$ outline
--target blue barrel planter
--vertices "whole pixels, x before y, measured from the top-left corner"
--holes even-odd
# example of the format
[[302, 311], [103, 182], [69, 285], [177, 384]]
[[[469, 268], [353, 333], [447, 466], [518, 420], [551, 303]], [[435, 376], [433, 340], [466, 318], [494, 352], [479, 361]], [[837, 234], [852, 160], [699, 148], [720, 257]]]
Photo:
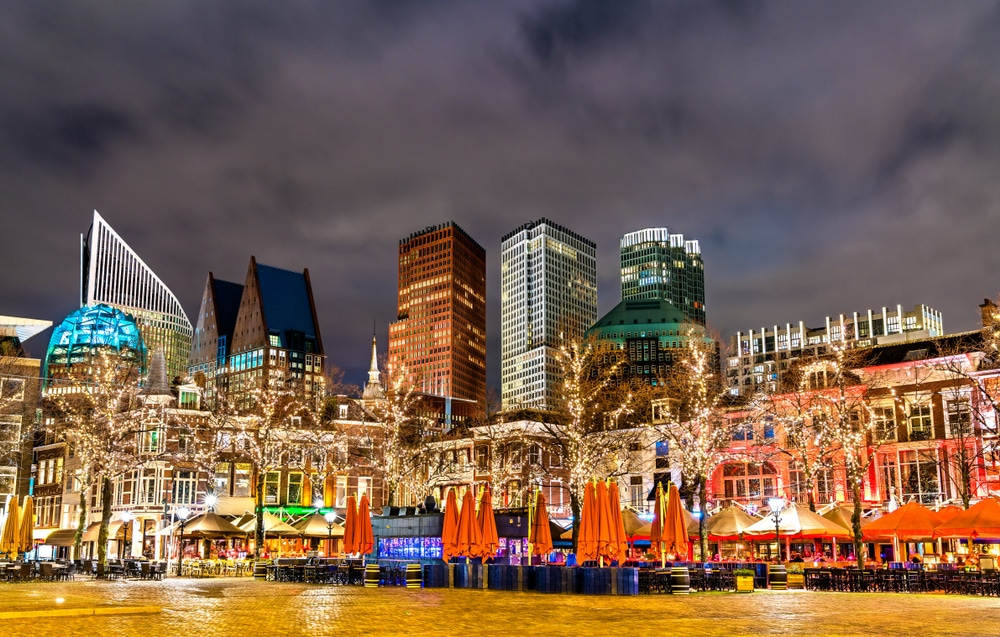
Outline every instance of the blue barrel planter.
[[616, 573], [617, 585], [617, 591], [618, 595], [638, 595], [638, 568], [619, 568]]
[[451, 566], [442, 563], [438, 564], [423, 564], [423, 586], [426, 588], [449, 588], [449, 583], [448, 570]]

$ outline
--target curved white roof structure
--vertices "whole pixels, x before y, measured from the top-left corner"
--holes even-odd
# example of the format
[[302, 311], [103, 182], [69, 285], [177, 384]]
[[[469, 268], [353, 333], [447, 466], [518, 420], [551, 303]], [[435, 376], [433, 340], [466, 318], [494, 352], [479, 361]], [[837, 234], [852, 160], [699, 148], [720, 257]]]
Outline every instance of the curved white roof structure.
[[124, 241], [95, 210], [93, 222], [87, 234], [81, 236], [81, 305], [104, 303], [120, 309], [132, 315], [137, 321], [145, 343], [150, 353], [161, 348], [166, 359], [169, 378], [186, 376], [193, 334], [193, 327], [177, 298], [166, 285]]

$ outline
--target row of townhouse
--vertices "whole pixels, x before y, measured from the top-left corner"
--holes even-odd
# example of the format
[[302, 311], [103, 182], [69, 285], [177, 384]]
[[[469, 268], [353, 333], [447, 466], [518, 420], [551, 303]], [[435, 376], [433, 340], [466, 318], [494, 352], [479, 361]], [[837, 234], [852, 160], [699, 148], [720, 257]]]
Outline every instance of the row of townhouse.
[[[383, 488], [371, 454], [377, 451], [378, 429], [358, 401], [343, 401], [329, 431], [335, 434], [316, 445], [317, 438], [301, 428], [301, 422], [290, 420], [282, 435], [287, 436], [281, 455], [260, 472], [239, 437], [247, 431], [231, 424], [225, 428], [214, 426], [210, 412], [201, 408], [197, 386], [182, 386], [177, 401], [193, 408], [167, 407], [149, 412], [142, 434], [135, 439], [134, 467], [112, 478], [110, 551], [164, 559], [171, 548], [161, 531], [177, 520], [181, 508], [193, 516], [209, 509], [223, 515], [237, 516], [254, 511], [258, 492], [266, 510], [291, 515], [333, 510], [344, 520], [348, 495], [368, 494], [375, 506], [382, 506]], [[89, 483], [73, 443], [48, 437], [35, 446], [36, 540], [57, 547], [71, 547], [82, 513], [85, 521], [84, 554], [96, 554], [97, 528], [103, 513], [100, 486]], [[202, 455], [207, 436], [213, 436], [216, 454]]]

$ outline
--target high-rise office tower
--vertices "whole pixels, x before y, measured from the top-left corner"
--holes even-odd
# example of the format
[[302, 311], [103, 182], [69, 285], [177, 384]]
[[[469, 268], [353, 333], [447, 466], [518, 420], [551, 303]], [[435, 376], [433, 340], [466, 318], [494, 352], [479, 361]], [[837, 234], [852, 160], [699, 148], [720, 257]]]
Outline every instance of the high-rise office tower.
[[501, 301], [502, 356], [501, 373], [503, 409], [526, 407], [549, 410], [558, 399], [558, 385], [561, 380], [556, 352], [564, 341], [580, 338], [597, 319], [596, 244], [557, 224], [543, 218], [523, 225], [503, 237], [501, 247], [502, 292]]
[[397, 320], [389, 325], [389, 376], [403, 373], [418, 392], [443, 399], [446, 425], [456, 409], [467, 410], [486, 401], [486, 313], [485, 250], [454, 222], [448, 222], [413, 233], [399, 242], [398, 307]]
[[683, 234], [669, 234], [668, 229], [664, 228], [649, 228], [626, 234], [621, 238], [620, 247], [622, 300], [659, 299], [668, 301], [683, 313], [691, 322], [705, 326], [705, 308], [704, 268], [698, 240], [685, 241]]
[[120, 309], [133, 317], [139, 326], [143, 341], [149, 351], [162, 350], [166, 360], [168, 376], [172, 379], [186, 376], [193, 335], [193, 328], [180, 303], [163, 281], [156, 275], [95, 210], [92, 224], [87, 234], [81, 236], [81, 306], [89, 306], [101, 303]]

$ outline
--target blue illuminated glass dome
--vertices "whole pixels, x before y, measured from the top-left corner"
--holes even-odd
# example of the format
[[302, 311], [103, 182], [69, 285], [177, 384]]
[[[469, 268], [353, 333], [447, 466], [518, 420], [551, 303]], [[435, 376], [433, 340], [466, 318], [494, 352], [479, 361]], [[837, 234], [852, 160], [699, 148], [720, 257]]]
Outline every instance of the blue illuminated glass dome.
[[123, 360], [135, 363], [141, 371], [145, 368], [146, 350], [137, 323], [129, 314], [105, 304], [86, 305], [71, 314], [54, 330], [47, 350], [45, 368], [49, 376], [58, 368], [69, 368], [76, 364], [88, 362], [100, 348], [108, 348], [116, 351]]

